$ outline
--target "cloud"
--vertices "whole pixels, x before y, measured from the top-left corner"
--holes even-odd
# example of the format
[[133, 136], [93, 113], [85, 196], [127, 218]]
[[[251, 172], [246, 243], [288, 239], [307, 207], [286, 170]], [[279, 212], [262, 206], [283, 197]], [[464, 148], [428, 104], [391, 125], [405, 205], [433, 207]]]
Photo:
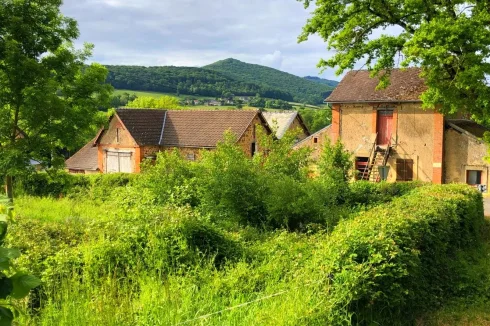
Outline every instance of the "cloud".
[[[183, 0], [176, 1], [162, 0], [65, 0], [62, 10], [65, 15], [74, 18], [78, 21], [81, 34], [77, 46], [89, 41], [95, 45], [93, 60], [105, 64], [169, 65], [201, 66], [230, 57], [250, 63], [262, 64], [289, 72], [300, 76], [309, 75], [318, 75], [320, 71], [316, 66], [320, 58], [327, 58], [332, 54], [326, 51], [326, 46], [320, 38], [312, 37], [306, 42], [298, 44], [297, 38], [309, 15], [300, 2], [293, 0]], [[326, 78], [337, 78], [331, 68], [322, 75]]]
[[266, 55], [260, 60], [262, 65], [268, 66], [277, 69], [281, 70], [284, 58], [281, 52], [276, 50], [273, 54], [268, 54]]

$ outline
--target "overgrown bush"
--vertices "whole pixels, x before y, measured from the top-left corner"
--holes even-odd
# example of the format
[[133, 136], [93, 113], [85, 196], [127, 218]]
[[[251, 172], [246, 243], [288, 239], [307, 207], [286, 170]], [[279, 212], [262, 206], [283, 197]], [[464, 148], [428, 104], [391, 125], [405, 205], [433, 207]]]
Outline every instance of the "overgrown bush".
[[325, 289], [325, 310], [320, 311], [314, 319], [316, 323], [321, 321], [330, 325], [371, 324], [391, 325], [409, 323], [423, 310], [438, 306], [451, 294], [451, 287], [459, 276], [454, 274], [451, 267], [455, 264], [453, 259], [458, 251], [478, 244], [480, 234], [479, 229], [483, 222], [483, 210], [481, 194], [465, 185], [423, 187], [384, 206], [379, 206], [353, 219], [343, 221], [336, 228], [328, 240], [324, 253], [323, 270]]
[[371, 206], [392, 201], [394, 198], [402, 196], [423, 185], [421, 182], [408, 182], [392, 183], [384, 182], [376, 183], [365, 181], [357, 181], [349, 184], [349, 195], [348, 204], [352, 206]]

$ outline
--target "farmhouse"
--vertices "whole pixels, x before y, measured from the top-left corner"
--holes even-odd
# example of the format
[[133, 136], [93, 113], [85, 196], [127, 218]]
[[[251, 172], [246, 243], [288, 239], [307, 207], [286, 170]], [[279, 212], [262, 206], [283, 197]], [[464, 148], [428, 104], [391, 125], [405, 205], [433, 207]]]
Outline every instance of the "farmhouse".
[[297, 137], [298, 140], [302, 140], [310, 135], [310, 133], [303, 120], [297, 111], [292, 112], [264, 112], [262, 113], [268, 124], [274, 131], [277, 138], [281, 139], [287, 131], [299, 130], [299, 133]]
[[484, 160], [488, 148], [481, 140], [486, 128], [468, 120], [452, 120], [437, 111], [422, 109], [421, 95], [426, 89], [424, 82], [419, 76], [420, 72], [419, 68], [410, 68], [403, 70], [392, 70], [391, 83], [386, 89], [377, 90], [378, 79], [370, 77], [368, 71], [350, 71], [326, 100], [332, 107], [332, 125], [329, 130], [332, 141], [340, 139], [347, 149], [353, 153], [359, 179], [379, 181], [378, 166], [389, 166], [387, 180], [391, 182], [417, 180], [439, 184], [456, 182], [488, 186], [489, 176], [489, 164]]
[[316, 132], [305, 138], [296, 144], [295, 143], [294, 149], [305, 148], [303, 147], [308, 147], [312, 150], [311, 157], [314, 161], [315, 160], [319, 159], [321, 154], [322, 149], [325, 144], [325, 140], [330, 139], [331, 125], [329, 125]]
[[222, 139], [227, 130], [236, 136], [237, 142], [248, 156], [253, 156], [257, 150], [256, 141], [256, 128], [262, 128], [268, 134], [272, 133], [265, 119], [260, 112], [255, 110], [213, 111], [181, 111], [146, 109], [118, 109], [110, 121], [107, 129], [100, 132], [95, 139], [90, 142], [72, 157], [66, 161], [66, 167], [70, 173], [108, 173], [119, 172], [136, 173], [140, 171], [140, 163], [146, 158], [154, 158], [157, 152], [177, 148], [186, 159], [195, 160], [202, 150], [213, 150]]

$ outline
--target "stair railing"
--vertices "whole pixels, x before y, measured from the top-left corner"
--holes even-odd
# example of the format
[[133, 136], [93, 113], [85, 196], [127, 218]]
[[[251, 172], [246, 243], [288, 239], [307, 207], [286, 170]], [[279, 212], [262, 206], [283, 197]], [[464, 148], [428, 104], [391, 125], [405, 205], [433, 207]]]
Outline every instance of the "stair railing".
[[361, 180], [366, 180], [366, 176], [367, 177], [369, 181], [369, 173], [371, 168], [374, 163], [373, 161], [375, 157], [376, 148], [377, 144], [377, 139], [378, 133], [376, 133], [373, 144], [371, 148], [367, 163], [369, 163], [364, 167], [364, 171], [363, 169]]

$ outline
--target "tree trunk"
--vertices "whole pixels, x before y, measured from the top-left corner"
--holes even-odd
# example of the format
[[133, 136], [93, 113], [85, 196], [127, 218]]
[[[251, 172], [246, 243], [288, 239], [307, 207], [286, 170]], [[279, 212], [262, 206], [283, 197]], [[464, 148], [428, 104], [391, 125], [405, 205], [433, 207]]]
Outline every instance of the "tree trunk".
[[8, 176], [5, 178], [6, 182], [5, 188], [7, 197], [8, 197], [9, 201], [13, 203], [13, 181], [12, 176]]

